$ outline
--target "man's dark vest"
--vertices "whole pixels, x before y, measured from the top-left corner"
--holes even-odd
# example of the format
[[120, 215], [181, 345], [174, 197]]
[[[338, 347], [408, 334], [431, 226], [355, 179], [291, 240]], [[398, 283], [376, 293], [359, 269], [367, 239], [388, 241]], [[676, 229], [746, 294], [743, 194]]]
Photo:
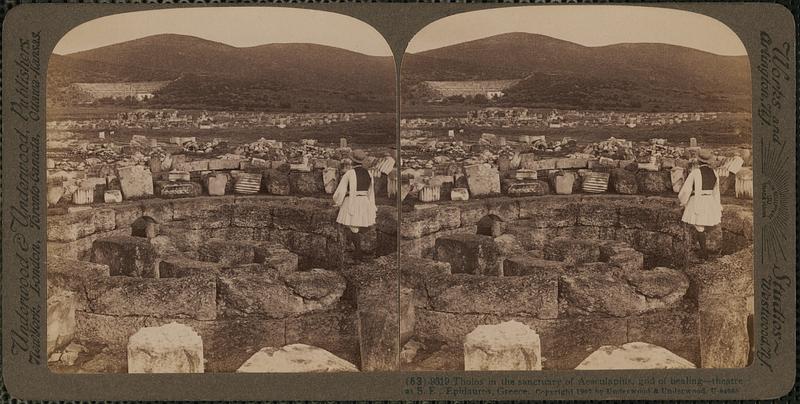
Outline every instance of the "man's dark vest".
[[700, 169], [702, 180], [702, 190], [713, 190], [716, 184], [717, 179], [713, 170], [713, 169], [706, 165], [701, 165], [699, 169]]
[[356, 191], [368, 191], [372, 181], [368, 171], [364, 168], [360, 166], [353, 167], [353, 169], [356, 175]]

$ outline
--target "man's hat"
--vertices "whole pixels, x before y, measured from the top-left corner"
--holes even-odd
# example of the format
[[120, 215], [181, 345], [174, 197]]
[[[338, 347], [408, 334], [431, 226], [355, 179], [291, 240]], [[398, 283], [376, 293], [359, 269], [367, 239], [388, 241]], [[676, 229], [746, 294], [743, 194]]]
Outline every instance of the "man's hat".
[[363, 150], [359, 149], [352, 151], [351, 158], [352, 160], [357, 163], [363, 163], [366, 158], [367, 158], [367, 153]]
[[714, 158], [713, 154], [708, 150], [700, 150], [698, 154], [698, 159], [700, 162], [707, 163], [711, 163]]

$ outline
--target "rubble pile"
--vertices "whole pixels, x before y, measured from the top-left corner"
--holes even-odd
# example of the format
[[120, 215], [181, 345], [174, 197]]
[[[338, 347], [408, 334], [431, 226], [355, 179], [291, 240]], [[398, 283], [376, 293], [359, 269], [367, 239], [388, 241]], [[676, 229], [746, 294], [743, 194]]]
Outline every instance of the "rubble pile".
[[[499, 193], [509, 196], [584, 193], [656, 194], [678, 193], [686, 177], [697, 164], [696, 156], [701, 147], [695, 146], [685, 147], [669, 144], [665, 139], [655, 138], [647, 142], [633, 142], [612, 137], [589, 145], [579, 151], [575, 140], [568, 137], [549, 142], [544, 136], [520, 136], [519, 142], [507, 143], [504, 138], [484, 132], [475, 145], [460, 141], [416, 141], [417, 146], [403, 149], [401, 163], [402, 199], [430, 202], [445, 200], [465, 200], [470, 197], [489, 196]], [[748, 165], [749, 150], [739, 150], [730, 155], [718, 155], [713, 163], [721, 184], [721, 193], [733, 195], [735, 175], [744, 165]], [[502, 187], [497, 193], [470, 188], [470, 184], [493, 183], [498, 176]], [[473, 166], [484, 166], [479, 170], [467, 170]]]
[[[48, 203], [52, 206], [65, 205], [88, 205], [99, 202], [116, 203], [126, 200], [152, 197], [171, 198], [195, 197], [203, 194], [218, 196], [234, 193], [251, 194], [262, 192], [275, 195], [324, 195], [334, 193], [340, 175], [350, 167], [351, 148], [345, 146], [346, 140], [342, 139], [340, 148], [320, 146], [315, 140], [304, 139], [299, 142], [286, 143], [262, 138], [216, 157], [208, 157], [207, 153], [225, 148], [225, 142], [216, 139], [207, 143], [198, 142], [193, 138], [174, 138], [170, 143], [181, 146], [176, 149], [180, 154], [170, 154], [155, 141], [139, 135], [134, 137], [129, 145], [99, 144], [86, 145], [71, 153], [67, 161], [57, 161], [55, 157], [48, 158]], [[395, 161], [393, 157], [376, 155], [368, 158], [363, 164], [374, 174], [376, 197], [388, 196], [387, 177], [394, 170]]]
[[189, 153], [197, 153], [201, 154], [213, 152], [222, 142], [218, 139], [214, 139], [209, 142], [197, 142], [196, 140], [192, 140], [184, 143], [181, 146], [183, 151]]

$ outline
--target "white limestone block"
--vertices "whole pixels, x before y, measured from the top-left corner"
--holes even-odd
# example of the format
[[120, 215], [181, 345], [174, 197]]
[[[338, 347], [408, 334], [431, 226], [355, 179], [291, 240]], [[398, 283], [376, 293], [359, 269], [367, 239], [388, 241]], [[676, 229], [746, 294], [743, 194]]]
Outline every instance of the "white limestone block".
[[542, 370], [541, 355], [541, 344], [539, 335], [529, 327], [517, 321], [509, 321], [494, 325], [481, 325], [477, 327], [465, 337], [464, 348], [465, 371], [516, 370]]
[[248, 359], [236, 372], [241, 373], [295, 373], [318, 372], [351, 372], [358, 371], [355, 365], [323, 349], [305, 344], [291, 344], [281, 348], [269, 347], [263, 348]]
[[635, 369], [685, 369], [696, 368], [694, 364], [662, 347], [643, 342], [632, 342], [619, 346], [602, 346], [590, 355], [575, 368], [578, 370]]
[[129, 338], [128, 347], [128, 373], [204, 373], [203, 343], [200, 336], [188, 326], [173, 322], [162, 326], [142, 328]]

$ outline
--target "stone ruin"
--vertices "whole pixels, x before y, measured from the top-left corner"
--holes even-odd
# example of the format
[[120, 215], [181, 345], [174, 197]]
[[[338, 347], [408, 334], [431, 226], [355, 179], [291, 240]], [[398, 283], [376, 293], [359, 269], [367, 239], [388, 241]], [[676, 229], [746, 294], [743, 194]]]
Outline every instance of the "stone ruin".
[[[705, 262], [696, 259], [696, 244], [689, 229], [680, 222], [681, 209], [673, 198], [610, 195], [574, 197], [552, 196], [460, 202], [403, 212], [401, 226], [401, 328], [406, 329], [401, 339], [401, 368], [407, 370], [496, 370], [501, 368], [485, 351], [511, 351], [511, 357], [504, 365], [507, 371], [533, 368], [515, 345], [537, 334], [542, 369], [576, 369], [596, 350], [620, 350], [622, 357], [640, 344], [656, 346], [646, 350], [653, 359], [649, 366], [660, 367], [664, 364], [661, 349], [681, 359], [669, 362], [667, 367], [737, 368], [747, 366], [752, 357], [753, 273], [753, 231], [751, 208], [725, 204], [722, 223], [708, 235], [715, 257]], [[507, 338], [508, 330], [494, 333], [497, 341], [492, 342], [481, 329], [511, 321], [529, 328], [531, 336], [522, 331], [511, 332], [519, 337]]]
[[[365, 263], [353, 262], [350, 249], [334, 222], [336, 207], [314, 198], [230, 197], [129, 201], [104, 208], [48, 216], [48, 351], [51, 369], [58, 372], [259, 372], [270, 372], [282, 366], [299, 371], [384, 370], [397, 369], [397, 309], [381, 282], [396, 276], [396, 210], [380, 206], [378, 224], [366, 232], [364, 245], [373, 258]], [[314, 359], [311, 364], [303, 364], [298, 358]]]
[[[379, 207], [378, 224], [366, 233], [365, 244], [375, 258], [362, 264], [352, 262], [340, 231], [334, 224], [336, 208], [314, 198], [279, 198], [262, 195], [136, 201], [97, 209], [48, 215], [48, 353], [55, 372], [194, 371], [212, 372], [271, 371], [277, 366], [299, 366], [298, 355], [318, 358], [306, 371], [357, 369], [362, 371], [407, 369], [464, 370], [467, 360], [492, 350], [479, 327], [515, 321], [533, 332], [508, 332], [507, 346], [518, 354], [515, 367], [527, 369], [574, 369], [599, 349], [624, 349], [633, 342], [659, 346], [699, 367], [742, 367], [749, 364], [752, 346], [748, 334], [753, 312], [752, 211], [748, 207], [725, 205], [722, 225], [710, 233], [709, 243], [718, 256], [706, 262], [696, 262], [689, 230], [680, 223], [680, 208], [672, 198], [632, 196], [557, 196], [466, 201], [403, 212], [399, 227], [394, 207]], [[158, 359], [157, 348], [171, 345], [170, 323], [188, 327], [203, 344], [176, 345], [164, 357], [180, 352], [200, 359], [167, 370], [155, 362], [129, 361], [145, 350]], [[518, 341], [535, 341], [538, 335], [538, 357], [521, 348]], [[133, 338], [139, 331], [150, 330], [157, 337]], [[492, 368], [487, 360], [479, 360], [470, 368]], [[397, 267], [398, 236], [402, 253], [400, 274]], [[400, 295], [399, 306], [389, 297]]]

